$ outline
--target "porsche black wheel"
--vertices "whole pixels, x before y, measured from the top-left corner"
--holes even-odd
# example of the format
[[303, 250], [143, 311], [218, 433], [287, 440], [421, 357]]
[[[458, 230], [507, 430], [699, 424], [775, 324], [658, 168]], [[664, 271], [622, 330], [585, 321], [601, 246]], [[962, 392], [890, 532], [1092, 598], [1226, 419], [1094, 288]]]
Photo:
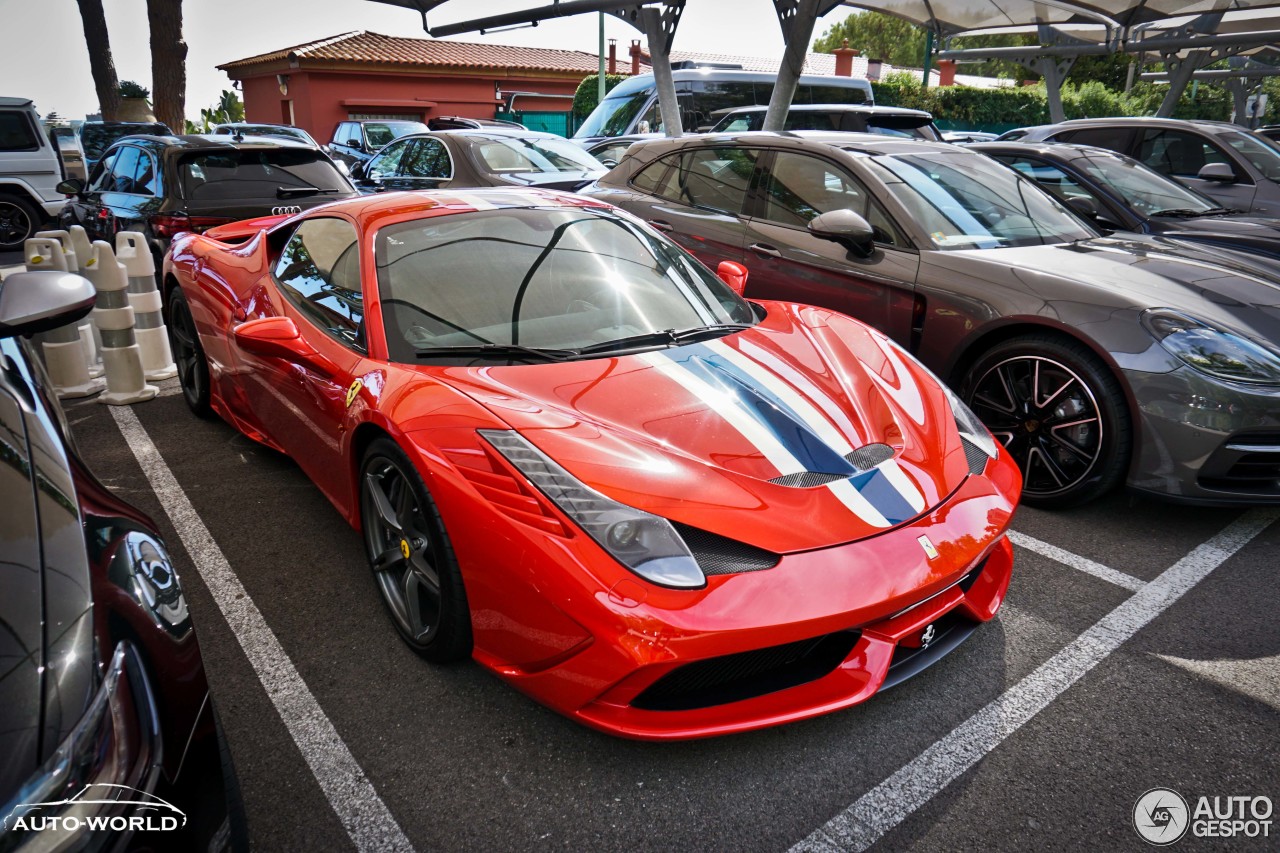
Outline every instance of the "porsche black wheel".
[[463, 659], [471, 655], [472, 639], [469, 612], [461, 575], [439, 514], [414, 466], [394, 442], [381, 438], [371, 445], [361, 467], [361, 516], [367, 554], [378, 588], [399, 633], [409, 646], [426, 659], [441, 663]]
[[1102, 362], [1082, 344], [1049, 335], [1026, 335], [998, 345], [979, 357], [963, 383], [962, 397], [1021, 467], [1024, 480], [1022, 502], [1045, 508], [1062, 508], [1086, 502], [1112, 489], [1123, 477], [1129, 461], [1132, 441], [1132, 423], [1120, 385]]
[[188, 301], [180, 287], [174, 285], [168, 299], [168, 328], [171, 347], [183, 396], [192, 412], [199, 417], [207, 418], [212, 416], [210, 400], [209, 373], [207, 358], [200, 343]]

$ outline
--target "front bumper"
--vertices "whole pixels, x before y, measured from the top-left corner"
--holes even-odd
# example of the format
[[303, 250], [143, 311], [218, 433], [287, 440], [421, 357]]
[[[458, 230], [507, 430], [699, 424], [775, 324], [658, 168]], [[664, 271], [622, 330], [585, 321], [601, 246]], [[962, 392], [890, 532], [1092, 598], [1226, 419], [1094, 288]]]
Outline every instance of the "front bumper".
[[[625, 581], [563, 611], [590, 634], [567, 654], [532, 671], [490, 659], [478, 648], [476, 658], [533, 698], [585, 724], [613, 734], [648, 740], [686, 739], [746, 731], [817, 716], [860, 703], [884, 688], [915, 674], [950, 651], [980, 623], [993, 619], [1005, 596], [1012, 570], [1012, 547], [1004, 535], [1022, 485], [1016, 467], [1002, 452], [982, 476], [969, 477], [947, 501], [912, 523], [865, 540], [815, 551], [786, 555], [774, 569], [709, 578], [708, 588], [697, 592], [666, 590]], [[919, 539], [927, 535], [938, 554], [931, 559]]]
[[1208, 505], [1223, 505], [1280, 503], [1280, 389], [1218, 381], [1186, 366], [1168, 373], [1124, 372], [1138, 406], [1137, 443], [1128, 481], [1130, 488], [1172, 501]]

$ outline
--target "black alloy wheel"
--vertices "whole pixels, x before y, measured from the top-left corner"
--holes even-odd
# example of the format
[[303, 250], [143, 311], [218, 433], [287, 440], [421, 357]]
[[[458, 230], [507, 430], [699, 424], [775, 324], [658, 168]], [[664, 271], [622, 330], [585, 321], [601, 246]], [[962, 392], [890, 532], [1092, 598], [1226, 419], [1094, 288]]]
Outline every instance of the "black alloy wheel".
[[962, 397], [1019, 465], [1024, 477], [1022, 501], [1030, 506], [1063, 508], [1089, 501], [1112, 489], [1124, 475], [1131, 453], [1132, 425], [1122, 388], [1108, 369], [1084, 344], [1050, 335], [1027, 335], [1001, 343], [978, 358], [963, 383]]
[[0, 195], [0, 251], [13, 251], [22, 249], [25, 241], [36, 233], [43, 218], [30, 203], [23, 199], [10, 195]]
[[191, 411], [200, 418], [212, 417], [210, 398], [210, 379], [207, 358], [201, 345], [189, 304], [180, 286], [174, 285], [169, 296], [168, 315], [168, 328], [171, 348], [184, 398]]
[[407, 644], [422, 657], [440, 664], [469, 657], [472, 646], [470, 617], [461, 575], [440, 516], [413, 464], [393, 441], [381, 437], [368, 449], [360, 472], [361, 516], [367, 554], [379, 591], [396, 627]]

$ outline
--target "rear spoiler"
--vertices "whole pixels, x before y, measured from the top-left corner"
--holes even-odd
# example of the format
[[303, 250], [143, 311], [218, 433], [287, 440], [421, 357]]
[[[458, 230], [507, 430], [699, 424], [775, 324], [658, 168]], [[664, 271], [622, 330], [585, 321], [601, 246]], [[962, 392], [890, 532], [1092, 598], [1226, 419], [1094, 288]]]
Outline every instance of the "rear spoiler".
[[281, 215], [272, 215], [239, 221], [215, 227], [203, 232], [204, 236], [226, 243], [232, 243], [241, 242], [255, 236], [258, 232], [270, 229], [289, 218], [295, 214], [285, 214]]

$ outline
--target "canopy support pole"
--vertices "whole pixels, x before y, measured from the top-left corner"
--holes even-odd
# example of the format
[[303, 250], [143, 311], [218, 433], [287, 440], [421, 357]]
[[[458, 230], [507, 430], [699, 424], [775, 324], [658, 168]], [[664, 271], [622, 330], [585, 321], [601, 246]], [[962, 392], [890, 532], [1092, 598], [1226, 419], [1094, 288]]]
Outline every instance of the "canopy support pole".
[[670, 52], [677, 26], [685, 5], [685, 0], [664, 0], [663, 10], [647, 6], [639, 8], [639, 18], [647, 39], [659, 102], [659, 108], [665, 135], [669, 137], [679, 137], [683, 135], [682, 118], [673, 79], [670, 58]]
[[762, 125], [762, 131], [778, 131], [782, 130], [802, 72], [817, 18], [823, 12], [823, 7], [832, 5], [821, 0], [772, 0], [785, 43], [783, 58]]
[[1019, 57], [1016, 61], [1021, 65], [1042, 75], [1044, 80], [1051, 122], [1056, 123], [1066, 120], [1061, 97], [1061, 88], [1076, 60], [1076, 56], [1065, 56], [1043, 55], [1036, 57]]

